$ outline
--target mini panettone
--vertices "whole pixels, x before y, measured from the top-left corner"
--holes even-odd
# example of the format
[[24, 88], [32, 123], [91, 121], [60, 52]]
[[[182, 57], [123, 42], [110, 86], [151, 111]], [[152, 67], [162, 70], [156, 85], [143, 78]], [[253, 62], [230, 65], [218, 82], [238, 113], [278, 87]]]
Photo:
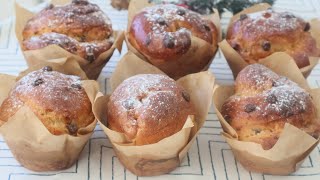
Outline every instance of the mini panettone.
[[227, 42], [231, 45], [234, 50], [238, 52], [243, 59], [250, 64], [256, 63], [260, 59], [264, 58], [276, 52], [284, 52], [290, 55], [295, 61], [299, 68], [302, 68], [310, 65], [309, 57], [313, 56], [316, 57], [320, 56], [320, 49], [317, 48], [316, 41], [311, 35], [310, 30], [310, 24], [302, 19], [288, 12], [276, 12], [270, 9], [250, 14], [241, 14], [239, 19], [237, 20], [229, 26], [226, 37]]
[[112, 47], [114, 39], [112, 35], [113, 32], [110, 20], [104, 12], [96, 5], [84, 0], [73, 0], [71, 3], [63, 6], [57, 6], [51, 5], [37, 14], [31, 19], [27, 23], [23, 31], [23, 37], [22, 50], [34, 50], [43, 48], [49, 45], [55, 44], [63, 48], [71, 53], [75, 54], [91, 62], [98, 58], [100, 54], [107, 51]]
[[82, 89], [80, 78], [77, 76], [63, 74], [52, 70], [51, 66], [47, 66], [42, 69], [30, 73], [20, 79], [0, 107], [0, 125], [4, 123], [13, 115], [18, 111], [20, 107], [24, 105], [29, 107], [34, 114], [39, 118], [51, 134], [56, 135], [68, 134], [76, 136], [79, 129], [84, 128], [93, 122], [95, 118], [92, 111], [92, 105], [83, 87]]
[[107, 122], [110, 129], [124, 134], [128, 139], [136, 145], [143, 145], [156, 143], [159, 141], [176, 133], [182, 129], [189, 115], [193, 115], [194, 111], [191, 104], [188, 92], [184, 90], [182, 86], [178, 85], [174, 80], [164, 75], [145, 74], [130, 77], [117, 87], [110, 97], [107, 107]]
[[[192, 46], [192, 37], [196, 37], [215, 47], [213, 51], [214, 53], [217, 48], [218, 38], [218, 31], [215, 25], [209, 20], [203, 18], [200, 14], [176, 5], [170, 4], [163, 5], [156, 5], [151, 7], [147, 7], [143, 9], [137, 14], [134, 16], [130, 26], [128, 29], [128, 36], [127, 38], [131, 45], [140, 53], [152, 64], [158, 67], [171, 77], [179, 76], [183, 76], [189, 73], [199, 72], [205, 68], [212, 58], [212, 56], [204, 58], [198, 61], [195, 60], [191, 61], [186, 60], [179, 65], [173, 65], [176, 67], [165, 67], [168, 66], [172, 66], [172, 62], [176, 61], [188, 52]], [[181, 71], [190, 71], [188, 72], [179, 72]], [[188, 66], [188, 68], [182, 67], [183, 66]]]
[[278, 75], [262, 65], [256, 64], [246, 66], [238, 75], [235, 82], [235, 94], [228, 99], [223, 105], [221, 111], [223, 116], [232, 127], [234, 128], [238, 135], [239, 141], [251, 141], [262, 145], [263, 149], [271, 149], [276, 143], [284, 127], [285, 123], [289, 123], [311, 135], [315, 138], [319, 138], [320, 129], [320, 125], [318, 122], [316, 109], [311, 96], [308, 92], [297, 85], [297, 84], [286, 78]]

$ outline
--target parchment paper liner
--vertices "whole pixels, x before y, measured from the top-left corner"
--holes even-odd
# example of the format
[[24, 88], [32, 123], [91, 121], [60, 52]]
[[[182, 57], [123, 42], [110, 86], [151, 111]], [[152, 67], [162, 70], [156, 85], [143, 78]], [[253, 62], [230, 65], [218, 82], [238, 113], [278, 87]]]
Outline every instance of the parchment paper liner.
[[[191, 116], [181, 131], [154, 144], [140, 146], [136, 146], [129, 142], [122, 133], [115, 132], [107, 128], [106, 111], [106, 105], [108, 101], [108, 96], [103, 96], [102, 94], [98, 94], [94, 104], [94, 112], [102, 128], [109, 138], [114, 148], [116, 154], [122, 164], [133, 173], [139, 176], [150, 176], [164, 174], [173, 170], [179, 165], [194, 141], [207, 116], [211, 103], [211, 98], [213, 93], [214, 79], [213, 75], [208, 72], [199, 72], [201, 73], [191, 74], [186, 76], [176, 81], [180, 84], [190, 93], [191, 101], [195, 108], [194, 120], [192, 124]], [[160, 70], [148, 63], [140, 59], [133, 52], [128, 52], [119, 62], [111, 78], [111, 89], [115, 89], [122, 81], [137, 74], [164, 74]]]
[[[247, 170], [264, 173], [282, 175], [286, 175], [296, 171], [304, 160], [319, 143], [319, 139], [317, 140], [303, 131], [288, 123], [286, 125], [279, 139], [273, 148], [269, 150], [263, 150], [261, 145], [256, 143], [237, 140], [238, 136], [236, 132], [227, 122], [223, 117], [220, 112], [222, 105], [228, 98], [234, 94], [234, 86], [216, 86], [213, 97], [213, 103], [215, 106], [215, 110], [224, 131], [222, 135], [230, 146], [233, 152], [235, 157]], [[280, 75], [288, 77], [291, 80], [299, 84], [303, 88], [307, 90], [312, 95], [317, 111], [318, 118], [320, 118], [320, 89], [310, 89], [306, 81], [292, 58], [286, 54], [281, 52], [279, 53], [275, 53], [269, 57], [260, 61], [260, 63], [264, 65]]]
[[[188, 74], [195, 73], [192, 65], [196, 61], [200, 62], [204, 59], [208, 59], [208, 64], [200, 71], [206, 71], [209, 67], [213, 60], [218, 47], [217, 45], [212, 45], [201, 39], [194, 36], [192, 36], [191, 41], [191, 46], [187, 52], [179, 58], [174, 61], [168, 61], [164, 64], [155, 64], [155, 66], [164, 72], [173, 79], [177, 79]], [[148, 0], [131, 0], [129, 5], [128, 14], [128, 28], [127, 30], [128, 32], [131, 25], [132, 18], [138, 13], [145, 7], [154, 5], [153, 3], [149, 3]], [[219, 36], [218, 41], [219, 43], [221, 40], [221, 34], [220, 19], [218, 11], [215, 8], [213, 14], [204, 16], [206, 18], [212, 21], [215, 25], [218, 31]], [[126, 42], [128, 49], [134, 53], [143, 60], [150, 62], [150, 57], [146, 57], [131, 45], [127, 38], [128, 34], [126, 31]], [[181, 70], [182, 72], [178, 74], [175, 69]]]
[[[223, 53], [233, 73], [234, 79], [240, 71], [249, 64], [242, 58], [238, 52], [234, 50], [226, 40], [224, 40], [219, 43], [219, 46]], [[232, 17], [228, 26], [228, 27], [235, 21], [239, 18], [241, 14], [248, 14], [256, 12], [263, 11], [271, 7], [270, 5], [265, 3], [261, 3], [253, 6], [242, 11]], [[320, 38], [319, 34], [320, 30], [320, 21], [318, 20], [314, 19], [310, 21], [310, 23], [311, 27], [310, 32], [317, 42], [317, 46], [320, 48]], [[302, 68], [300, 70], [304, 76], [305, 77], [307, 78], [311, 72], [314, 67], [318, 64], [319, 58], [320, 57], [309, 57], [310, 65]], [[257, 61], [260, 63], [260, 60]]]
[[[57, 45], [50, 45], [41, 49], [33, 50], [22, 51], [28, 65], [31, 66], [39, 63], [39, 61], [47, 61], [51, 59], [54, 59], [66, 57], [71, 57], [76, 60], [87, 75], [89, 79], [97, 79], [106, 63], [107, 63], [113, 54], [114, 50], [117, 49], [121, 52], [123, 40], [124, 40], [124, 35], [123, 31], [115, 31], [115, 29], [113, 33], [114, 41], [112, 47], [108, 50], [101, 54], [91, 63], [83, 58], [77, 55], [71, 53]], [[36, 13], [28, 10], [16, 2], [15, 1], [16, 22], [15, 26], [15, 30], [16, 36], [21, 48], [22, 46], [23, 39], [22, 34], [23, 30], [28, 20], [32, 18]], [[63, 5], [72, 1], [68, 0], [52, 0], [51, 3], [55, 5]]]
[[[0, 127], [0, 131], [16, 160], [26, 168], [35, 171], [49, 171], [66, 169], [72, 166], [77, 160], [83, 148], [92, 134], [97, 122], [96, 120], [86, 127], [78, 130], [77, 136], [73, 136], [66, 134], [57, 136], [50, 133], [43, 124], [27, 105], [24, 105]], [[86, 79], [85, 75], [76, 61], [72, 59], [60, 58], [62, 59], [51, 60], [54, 62], [43, 62], [43, 64], [32, 67], [21, 73], [19, 77], [0, 74], [0, 105], [8, 95], [10, 89], [14, 87], [17, 79], [18, 79], [30, 72], [41, 68], [46, 65], [52, 66], [54, 71], [55, 70], [66, 74], [77, 75]], [[97, 83], [92, 80], [83, 80], [81, 82], [92, 104], [99, 88]]]

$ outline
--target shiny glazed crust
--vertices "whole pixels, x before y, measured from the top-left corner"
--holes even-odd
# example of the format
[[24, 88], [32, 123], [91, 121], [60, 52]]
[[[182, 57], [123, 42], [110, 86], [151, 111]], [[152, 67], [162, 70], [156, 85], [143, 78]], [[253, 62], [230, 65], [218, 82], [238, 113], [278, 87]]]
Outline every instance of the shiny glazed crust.
[[235, 83], [235, 94], [228, 99], [222, 106], [222, 114], [228, 122], [236, 131], [241, 141], [249, 141], [261, 144], [264, 149], [271, 149], [277, 141], [284, 127], [285, 123], [289, 123], [317, 138], [319, 137], [320, 129], [316, 113], [316, 109], [312, 101], [312, 98], [309, 93], [287, 78], [277, 75], [269, 69], [262, 65], [254, 64], [246, 67], [239, 73]]
[[80, 77], [62, 74], [56, 71], [52, 71], [52, 67], [44, 67], [43, 69], [32, 72], [20, 79], [0, 107], [0, 125], [4, 123], [13, 115], [18, 111], [21, 106], [25, 105], [29, 107], [32, 111], [42, 122], [49, 132], [55, 135], [60, 135], [64, 134], [77, 135], [78, 129], [86, 127], [94, 121], [94, 116], [92, 112], [91, 103], [85, 91], [81, 86]]
[[23, 31], [23, 37], [22, 50], [33, 50], [42, 48], [54, 44], [58, 45], [71, 53], [78, 55], [89, 61], [94, 61], [102, 53], [111, 48], [114, 40], [112, 36], [113, 31], [110, 20], [107, 16], [97, 5], [89, 3], [85, 0], [73, 0], [72, 3], [62, 6], [55, 6], [51, 5], [37, 14], [31, 19], [27, 23]]
[[108, 103], [107, 116], [108, 127], [113, 130], [122, 133], [136, 145], [142, 145], [155, 143], [167, 137], [172, 135], [181, 130], [185, 123], [188, 116], [193, 114], [193, 109], [190, 100], [189, 94], [173, 80], [167, 76], [161, 75], [143, 74], [145, 75], [136, 75], [126, 80], [121, 84], [117, 88], [112, 94]]
[[226, 38], [228, 42], [241, 56], [247, 63], [251, 64], [255, 63], [260, 59], [268, 56], [275, 52], [285, 52], [294, 58], [299, 68], [302, 68], [310, 65], [308, 56], [320, 56], [320, 49], [317, 48], [315, 39], [311, 36], [310, 29], [310, 24], [302, 19], [288, 12], [276, 12], [270, 9], [267, 10], [250, 14], [242, 14], [238, 20], [231, 24], [227, 32]]

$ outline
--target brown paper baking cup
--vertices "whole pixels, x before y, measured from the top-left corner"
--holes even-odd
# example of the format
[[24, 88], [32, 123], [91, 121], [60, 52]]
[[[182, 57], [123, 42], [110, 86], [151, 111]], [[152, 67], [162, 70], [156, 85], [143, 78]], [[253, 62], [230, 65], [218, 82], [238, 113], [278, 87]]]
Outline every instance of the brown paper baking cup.
[[[189, 92], [193, 106], [195, 107], [195, 114], [187, 119], [186, 123], [182, 129], [177, 133], [162, 140], [156, 143], [142, 146], [137, 146], [128, 141], [124, 135], [124, 134], [116, 132], [108, 128], [106, 116], [108, 96], [104, 96], [100, 93], [96, 98], [93, 109], [94, 109], [94, 113], [102, 128], [109, 138], [114, 148], [116, 154], [122, 164], [133, 173], [139, 176], [153, 176], [167, 173], [178, 167], [193, 143], [200, 129], [203, 125], [210, 107], [214, 84], [214, 78], [212, 74], [208, 72], [199, 72], [201, 73], [191, 74], [183, 77], [176, 82], [181, 85]], [[139, 58], [133, 52], [128, 52], [120, 61], [111, 77], [112, 91], [124, 80], [132, 76], [139, 74], [164, 74], [160, 70]]]
[[[213, 99], [213, 103], [215, 106], [215, 110], [223, 129], [222, 135], [230, 146], [236, 158], [247, 170], [256, 172], [280, 175], [286, 175], [296, 171], [300, 166], [304, 160], [318, 144], [319, 140], [315, 139], [311, 136], [303, 131], [288, 123], [285, 126], [277, 142], [271, 150], [264, 150], [260, 144], [252, 142], [239, 141], [237, 133], [226, 121], [221, 114], [221, 108], [223, 104], [228, 98], [234, 94], [234, 86], [216, 86], [214, 92]], [[320, 120], [320, 89], [310, 89], [304, 77], [293, 59], [288, 55], [284, 53], [275, 53], [270, 57], [260, 61], [261, 64], [269, 68], [279, 75], [287, 77], [291, 80], [299, 84], [299, 86], [307, 90], [313, 98], [315, 106], [316, 106], [318, 119]], [[282, 61], [277, 61], [280, 57]]]
[[[57, 45], [50, 45], [46, 47], [36, 50], [31, 50], [23, 51], [24, 56], [28, 65], [28, 66], [32, 66], [42, 61], [47, 61], [51, 59], [54, 59], [67, 57], [71, 57], [77, 61], [80, 65], [83, 70], [87, 75], [89, 79], [97, 79], [106, 63], [107, 63], [113, 54], [114, 50], [117, 49], [121, 52], [123, 40], [124, 40], [124, 35], [123, 31], [114, 31], [113, 34], [114, 42], [111, 48], [105, 52], [99, 55], [99, 57], [92, 62], [90, 62], [79, 56], [71, 53]], [[36, 13], [28, 10], [19, 4], [20, 3], [15, 2], [16, 22], [15, 26], [15, 30], [16, 36], [21, 47], [23, 40], [22, 33], [25, 26], [29, 19], [31, 19]], [[55, 5], [62, 5], [72, 2], [69, 0], [52, 0], [51, 3]]]
[[[96, 120], [86, 127], [79, 130], [77, 136], [73, 136], [66, 134], [57, 136], [50, 133], [39, 119], [26, 104], [24, 105], [0, 127], [0, 132], [17, 161], [26, 168], [35, 171], [50, 171], [67, 169], [73, 165], [77, 160], [82, 150], [92, 134], [97, 122]], [[3, 74], [0, 75], [0, 105], [8, 95], [9, 91], [15, 86], [17, 80], [28, 73], [41, 68], [44, 66], [51, 66], [56, 71], [67, 74], [79, 76], [86, 79], [86, 77], [76, 60], [63, 58], [61, 59], [52, 60], [55, 62], [48, 62], [32, 67], [21, 73], [19, 77], [11, 76]], [[99, 88], [97, 83], [91, 80], [83, 80], [81, 82], [92, 104]]]
[[[216, 53], [218, 48], [217, 44], [212, 45], [205, 41], [197, 37], [192, 36], [191, 41], [191, 46], [187, 52], [179, 58], [174, 61], [168, 61], [163, 64], [153, 64], [158, 68], [172, 78], [176, 80], [188, 74], [190, 74], [208, 70], [208, 69], [212, 62]], [[132, 20], [135, 15], [140, 12], [143, 8], [155, 5], [147, 0], [131, 0], [128, 11], [128, 31], [131, 25]], [[215, 25], [218, 31], [219, 37], [218, 41], [222, 40], [221, 39], [221, 34], [220, 19], [218, 11], [215, 8], [213, 14], [204, 16], [207, 19], [211, 20]], [[144, 61], [149, 62], [153, 58], [145, 56], [132, 46], [127, 39], [129, 33], [125, 33], [126, 38], [126, 42], [128, 49], [134, 53]], [[207, 60], [207, 64], [203, 65], [203, 60]], [[180, 69], [178, 74], [177, 69]], [[194, 67], [198, 65], [200, 67]]]
[[[224, 40], [219, 43], [219, 46], [225, 57], [233, 73], [234, 79], [236, 78], [238, 73], [245, 67], [249, 65], [240, 55], [237, 51], [234, 50], [226, 40]], [[239, 19], [240, 15], [243, 14], [255, 13], [256, 12], [263, 11], [271, 7], [269, 4], [263, 3], [262, 4], [258, 4], [244, 10], [240, 12], [232, 17], [228, 26], [228, 29], [233, 23], [233, 22]], [[312, 36], [313, 36], [317, 43], [317, 45], [320, 49], [320, 34], [319, 36], [320, 28], [320, 20], [314, 19], [310, 21], [311, 28], [310, 31]], [[318, 64], [319, 58], [320, 57], [309, 57], [309, 59], [310, 65], [302, 68], [300, 70], [304, 77], [307, 78], [310, 74], [314, 67]], [[281, 62], [281, 59], [277, 60]], [[258, 60], [258, 63], [260, 63], [260, 60]], [[271, 56], [271, 55], [267, 57], [267, 58]]]

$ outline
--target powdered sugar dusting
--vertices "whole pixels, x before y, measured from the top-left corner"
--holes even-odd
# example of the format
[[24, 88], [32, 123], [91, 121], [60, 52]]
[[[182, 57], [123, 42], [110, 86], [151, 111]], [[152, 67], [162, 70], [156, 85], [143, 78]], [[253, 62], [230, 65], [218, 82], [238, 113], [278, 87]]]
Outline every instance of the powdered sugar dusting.
[[[185, 102], [181, 94], [176, 94], [182, 91], [181, 87], [177, 85], [175, 81], [163, 75], [147, 75], [139, 75], [129, 78], [122, 83], [115, 91], [112, 95], [111, 98], [114, 103], [116, 107], [122, 107], [122, 111], [129, 111], [134, 117], [137, 113], [141, 115], [148, 114], [148, 119], [161, 121], [161, 118], [167, 117], [169, 113], [173, 117], [177, 117], [179, 113], [179, 104]], [[139, 118], [133, 118], [134, 121]], [[132, 122], [132, 124], [136, 124], [136, 122]]]
[[244, 19], [245, 20], [239, 20], [240, 22], [243, 21], [245, 24], [244, 28], [246, 32], [255, 33], [274, 33], [279, 32], [277, 33], [283, 32], [283, 33], [296, 30], [300, 26], [300, 22], [303, 21], [302, 19], [297, 17], [291, 13], [286, 12], [282, 12], [278, 13], [271, 10], [265, 10], [267, 11], [258, 12], [250, 14], [248, 14], [248, 18]]
[[[166, 4], [164, 5], [158, 5], [150, 7], [145, 8], [143, 11], [144, 15], [151, 26], [152, 31], [151, 36], [161, 36], [169, 33], [170, 34], [176, 33], [178, 34], [173, 36], [178, 37], [180, 33], [186, 35], [190, 36], [192, 32], [188, 29], [183, 27], [179, 27], [179, 22], [183, 21], [192, 24], [202, 25], [206, 24], [206, 23], [199, 14], [196, 13], [184, 8], [171, 4]], [[169, 32], [172, 30], [168, 30], [168, 26], [176, 26], [177, 24], [176, 30], [173, 31], [175, 32]], [[184, 12], [179, 15], [178, 11], [182, 12]]]
[[[29, 97], [44, 96], [39, 101], [55, 103], [53, 102], [59, 102], [62, 104], [69, 104], [70, 108], [72, 105], [75, 109], [78, 105], [80, 109], [81, 104], [87, 97], [83, 95], [84, 91], [81, 87], [81, 81], [79, 76], [65, 75], [55, 71], [46, 71], [42, 69], [37, 71], [32, 72], [27, 75], [23, 77], [18, 81], [16, 86], [12, 92], [11, 92], [13, 96], [19, 96], [22, 101], [27, 101]], [[78, 101], [78, 104], [73, 104], [74, 101]]]
[[[277, 112], [275, 113], [282, 115], [280, 116], [288, 117], [294, 114], [294, 112], [302, 112], [306, 111], [307, 101], [310, 101], [310, 95], [304, 90], [296, 85], [290, 85], [284, 84], [279, 86], [271, 88], [270, 90], [264, 92], [262, 96], [265, 96], [265, 101], [269, 103], [268, 104], [262, 111], [266, 113], [267, 112]], [[275, 98], [274, 102], [270, 102], [269, 98]]]
[[[250, 82], [254, 82], [254, 84], [249, 84], [255, 88], [256, 93], [250, 94], [246, 93], [245, 96], [260, 96], [265, 103], [255, 106], [257, 106], [256, 110], [260, 110], [264, 116], [269, 114], [271, 112], [275, 113], [281, 116], [286, 117], [290, 116], [298, 112], [304, 112], [311, 101], [310, 94], [305, 90], [299, 87], [299, 85], [285, 77], [278, 75], [266, 67], [262, 65], [258, 64], [254, 64], [246, 67], [243, 72], [240, 72], [240, 76], [245, 75], [246, 81]], [[233, 99], [239, 101], [241, 96], [236, 96], [238, 97]], [[240, 84], [238, 78], [236, 84]], [[250, 89], [247, 91], [251, 91]], [[241, 93], [242, 92], [236, 92]]]

